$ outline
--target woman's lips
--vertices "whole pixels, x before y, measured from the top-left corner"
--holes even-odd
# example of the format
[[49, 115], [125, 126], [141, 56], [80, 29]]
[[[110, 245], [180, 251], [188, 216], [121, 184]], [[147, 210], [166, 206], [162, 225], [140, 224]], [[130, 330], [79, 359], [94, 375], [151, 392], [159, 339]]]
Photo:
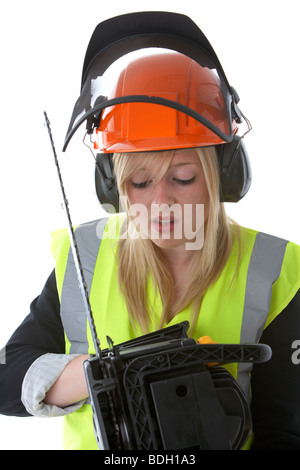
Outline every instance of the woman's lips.
[[176, 220], [172, 218], [158, 218], [160, 219], [156, 219], [152, 220], [151, 224], [152, 226], [157, 232], [162, 233], [170, 233], [174, 231]]

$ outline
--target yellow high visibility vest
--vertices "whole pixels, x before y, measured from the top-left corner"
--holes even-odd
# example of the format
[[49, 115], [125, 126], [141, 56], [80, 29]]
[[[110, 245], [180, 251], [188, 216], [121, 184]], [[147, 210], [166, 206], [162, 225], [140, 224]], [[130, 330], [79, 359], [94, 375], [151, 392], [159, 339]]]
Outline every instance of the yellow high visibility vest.
[[[209, 335], [218, 343], [233, 343], [258, 342], [263, 331], [290, 302], [300, 287], [300, 247], [285, 240], [241, 227], [240, 245], [241, 249], [241, 257], [238, 271], [235, 276], [239, 253], [239, 241], [234, 237], [231, 254], [218, 280], [208, 289], [203, 298], [193, 337], [197, 340], [200, 336]], [[117, 245], [121, 223], [124, 219], [124, 214], [118, 214], [78, 226], [75, 231], [77, 243], [90, 297], [90, 302], [100, 343], [103, 349], [107, 347], [106, 336], [112, 338], [115, 345], [143, 334], [136, 324], [134, 329], [130, 322], [125, 302], [119, 291], [117, 268]], [[61, 317], [65, 332], [66, 346], [66, 353], [94, 354], [93, 342], [78, 285], [76, 271], [67, 231], [63, 230], [53, 234], [52, 251], [56, 264], [56, 278], [61, 307]], [[64, 449], [98, 449], [93, 430], [91, 405], [85, 404], [77, 411], [64, 418]], [[250, 382], [251, 364], [231, 364], [226, 366], [244, 390], [246, 396], [250, 396]], [[148, 297], [152, 306], [150, 332], [156, 329], [162, 309], [160, 295], [156, 295], [150, 279], [147, 288]], [[172, 319], [168, 326], [190, 319], [190, 308], [186, 308]]]

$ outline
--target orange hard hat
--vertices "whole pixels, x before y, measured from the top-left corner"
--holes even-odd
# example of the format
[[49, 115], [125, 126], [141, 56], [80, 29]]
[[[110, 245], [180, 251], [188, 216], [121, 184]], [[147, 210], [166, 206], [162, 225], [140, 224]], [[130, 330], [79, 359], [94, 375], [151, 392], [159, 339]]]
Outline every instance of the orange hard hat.
[[[226, 105], [221, 88], [221, 81], [215, 70], [204, 67], [189, 57], [178, 52], [166, 50], [160, 50], [153, 53], [146, 52], [140, 57], [129, 61], [125, 68], [118, 74], [116, 79], [112, 78], [110, 99], [123, 98], [131, 96], [146, 96], [159, 98], [167, 101], [163, 104], [140, 102], [133, 102], [118, 104], [104, 109], [96, 131], [94, 147], [105, 153], [159, 150], [205, 146], [223, 143], [223, 139], [205, 125], [205, 121], [227, 135], [230, 133], [230, 123], [228, 119]], [[192, 111], [202, 117], [202, 123], [183, 111]], [[236, 121], [232, 121], [233, 133], [237, 131]], [[182, 111], [172, 106], [182, 106]]]

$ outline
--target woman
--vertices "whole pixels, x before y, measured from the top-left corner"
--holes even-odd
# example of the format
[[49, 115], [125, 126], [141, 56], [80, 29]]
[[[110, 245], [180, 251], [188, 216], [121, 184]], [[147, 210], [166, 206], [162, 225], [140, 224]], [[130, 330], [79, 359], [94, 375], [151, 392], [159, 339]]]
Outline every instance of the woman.
[[[189, 335], [195, 338], [205, 335], [220, 343], [264, 342], [272, 347], [273, 357], [268, 363], [254, 366], [252, 370], [243, 364], [231, 364], [229, 368], [250, 401], [250, 373], [251, 378], [254, 437], [252, 449], [300, 449], [299, 370], [291, 360], [291, 346], [299, 333], [300, 248], [292, 243], [240, 227], [226, 216], [223, 201], [238, 201], [248, 190], [250, 183], [248, 162], [242, 140], [234, 136], [242, 116], [237, 104], [237, 96], [229, 85], [218, 61], [206, 39], [190, 20], [180, 15], [180, 28], [177, 15], [151, 13], [120, 16], [117, 22], [126, 52], [133, 51], [132, 38], [136, 34], [138, 49], [144, 45], [142, 31], [152, 32], [155, 45], [167, 49], [129, 60], [123, 71], [112, 69], [117, 81], [112, 83], [110, 75], [99, 71], [105, 59], [115, 57], [120, 38], [109, 20], [96, 29], [86, 55], [81, 96], [76, 104], [66, 139], [66, 145], [82, 121], [87, 120], [89, 133], [94, 135], [94, 146], [102, 151], [98, 159], [98, 193], [109, 195], [116, 206], [116, 196], [120, 195], [125, 212], [80, 226], [75, 231], [87, 281], [92, 308], [101, 346], [106, 348], [106, 335], [110, 336], [116, 344], [165, 326], [189, 319], [191, 326]], [[54, 234], [52, 248], [56, 266], [39, 298], [33, 302], [30, 314], [7, 344], [7, 368], [2, 371], [1, 412], [6, 414], [46, 416], [65, 415], [65, 448], [96, 448], [92, 425], [92, 415], [82, 364], [94, 352], [92, 340], [81, 305], [74, 264], [66, 231]], [[119, 38], [102, 48], [99, 37], [111, 31]], [[170, 51], [170, 29], [164, 37], [166, 25], [176, 33], [177, 51]], [[112, 160], [118, 188], [113, 187]], [[125, 34], [124, 25], [134, 30]], [[203, 53], [203, 44], [209, 53]]]

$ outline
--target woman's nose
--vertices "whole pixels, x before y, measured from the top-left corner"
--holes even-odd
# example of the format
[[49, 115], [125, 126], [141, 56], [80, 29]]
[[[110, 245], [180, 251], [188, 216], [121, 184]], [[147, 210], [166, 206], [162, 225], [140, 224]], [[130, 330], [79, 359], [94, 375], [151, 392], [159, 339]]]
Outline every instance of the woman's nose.
[[173, 194], [172, 189], [168, 183], [165, 179], [162, 179], [156, 184], [154, 188], [154, 192], [152, 202], [152, 204], [158, 205], [165, 204], [172, 205], [175, 201], [175, 199]]

